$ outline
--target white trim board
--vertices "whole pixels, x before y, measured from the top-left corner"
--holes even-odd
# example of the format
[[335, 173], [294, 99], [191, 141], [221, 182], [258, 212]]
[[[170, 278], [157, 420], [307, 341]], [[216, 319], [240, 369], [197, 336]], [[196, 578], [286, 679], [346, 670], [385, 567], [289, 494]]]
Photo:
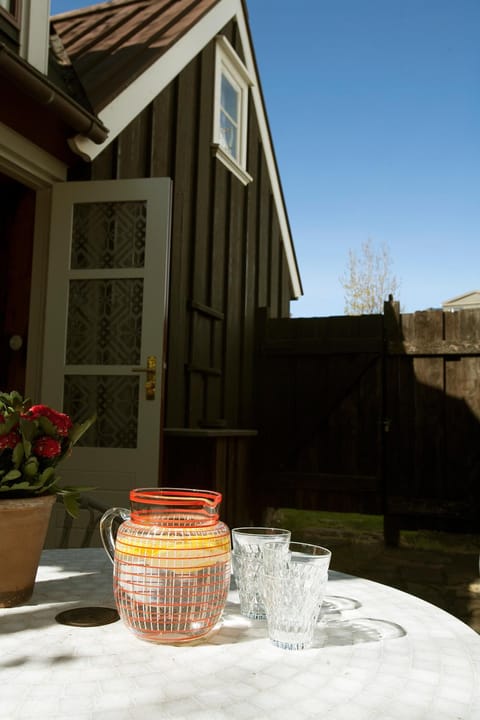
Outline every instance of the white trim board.
[[99, 118], [110, 130], [107, 140], [101, 144], [97, 144], [82, 135], [75, 136], [70, 142], [71, 148], [87, 160], [94, 160], [110, 142], [116, 138], [124, 128], [158, 96], [186, 66], [221, 30], [232, 18], [236, 19], [245, 56], [245, 64], [249, 75], [253, 83], [251, 91], [263, 145], [283, 242], [290, 274], [293, 296], [298, 299], [303, 293], [287, 217], [264, 107], [245, 18], [241, 0], [221, 0], [185, 35], [171, 48], [99, 113]]
[[0, 122], [0, 171], [33, 189], [37, 189], [49, 187], [55, 182], [65, 181], [67, 177], [67, 166], [63, 163], [6, 125]]

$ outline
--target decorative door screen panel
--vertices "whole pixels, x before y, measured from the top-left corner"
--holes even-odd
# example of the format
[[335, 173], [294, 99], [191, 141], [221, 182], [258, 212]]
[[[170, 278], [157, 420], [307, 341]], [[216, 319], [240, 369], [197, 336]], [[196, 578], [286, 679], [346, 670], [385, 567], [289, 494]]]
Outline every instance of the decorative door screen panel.
[[131, 366], [141, 363], [141, 349], [146, 229], [146, 205], [145, 201], [131, 202], [113, 202], [75, 203], [73, 211], [66, 349], [66, 371], [64, 381], [64, 409], [75, 417], [96, 412], [98, 420], [78, 443], [86, 447], [137, 448], [140, 377], [131, 373]]
[[146, 202], [106, 202], [104, 203], [83, 203], [74, 205], [73, 216], [71, 269], [114, 268], [140, 268], [144, 266], [145, 252]]
[[92, 375], [88, 376], [66, 375], [64, 382], [64, 401], [74, 417], [86, 417], [97, 413], [97, 420], [79, 441], [79, 445], [91, 447], [127, 448], [135, 448], [137, 444], [137, 425], [139, 394], [139, 376], [112, 376]]
[[138, 278], [126, 279], [70, 280], [66, 356], [66, 364], [100, 364], [105, 365], [136, 364], [140, 362], [143, 295], [143, 280]]

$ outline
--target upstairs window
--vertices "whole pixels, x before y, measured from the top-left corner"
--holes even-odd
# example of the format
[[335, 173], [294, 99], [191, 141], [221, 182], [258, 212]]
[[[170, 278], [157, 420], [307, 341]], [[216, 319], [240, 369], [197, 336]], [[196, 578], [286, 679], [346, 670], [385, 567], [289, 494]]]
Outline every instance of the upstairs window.
[[226, 165], [245, 185], [253, 180], [246, 170], [248, 108], [249, 88], [252, 83], [247, 70], [229, 42], [222, 36], [218, 36], [216, 47], [216, 65], [213, 146], [216, 157]]
[[222, 72], [221, 77], [220, 108], [220, 145], [222, 149], [229, 153], [236, 162], [240, 162], [239, 151], [239, 128], [240, 110], [241, 90], [232, 78], [226, 72]]
[[0, 9], [4, 14], [8, 15], [10, 20], [18, 24], [19, 20], [19, 16], [20, 4], [19, 0], [0, 0]]
[[0, 0], [0, 42], [4, 42], [11, 50], [18, 52], [20, 43], [20, 0]]

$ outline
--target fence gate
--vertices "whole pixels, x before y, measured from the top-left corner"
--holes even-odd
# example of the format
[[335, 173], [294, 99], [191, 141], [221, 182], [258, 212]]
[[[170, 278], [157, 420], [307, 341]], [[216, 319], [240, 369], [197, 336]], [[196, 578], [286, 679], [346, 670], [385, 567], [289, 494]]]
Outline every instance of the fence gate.
[[348, 512], [381, 513], [383, 506], [382, 466], [383, 459], [383, 315], [297, 319], [266, 319], [260, 344], [258, 413], [259, 421], [258, 458], [259, 480], [257, 490], [262, 506], [289, 507]]

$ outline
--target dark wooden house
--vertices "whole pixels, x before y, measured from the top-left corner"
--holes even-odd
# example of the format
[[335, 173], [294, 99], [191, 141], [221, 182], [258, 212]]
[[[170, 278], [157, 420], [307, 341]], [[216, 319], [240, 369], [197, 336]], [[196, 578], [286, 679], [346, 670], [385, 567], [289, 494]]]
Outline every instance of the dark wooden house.
[[252, 44], [246, 4], [240, 0], [115, 0], [48, 19], [48, 0], [13, 0], [0, 10], [0, 73], [3, 97], [0, 106], [0, 312], [1, 321], [0, 387], [21, 389], [36, 400], [61, 406], [79, 419], [96, 410], [99, 419], [65, 467], [64, 477], [98, 487], [98, 495], [110, 504], [127, 503], [129, 487], [168, 484], [215, 487], [224, 491], [226, 516], [231, 522], [244, 519], [249, 454], [256, 435], [255, 347], [258, 309], [265, 307], [271, 317], [288, 317], [290, 303], [302, 290]]

